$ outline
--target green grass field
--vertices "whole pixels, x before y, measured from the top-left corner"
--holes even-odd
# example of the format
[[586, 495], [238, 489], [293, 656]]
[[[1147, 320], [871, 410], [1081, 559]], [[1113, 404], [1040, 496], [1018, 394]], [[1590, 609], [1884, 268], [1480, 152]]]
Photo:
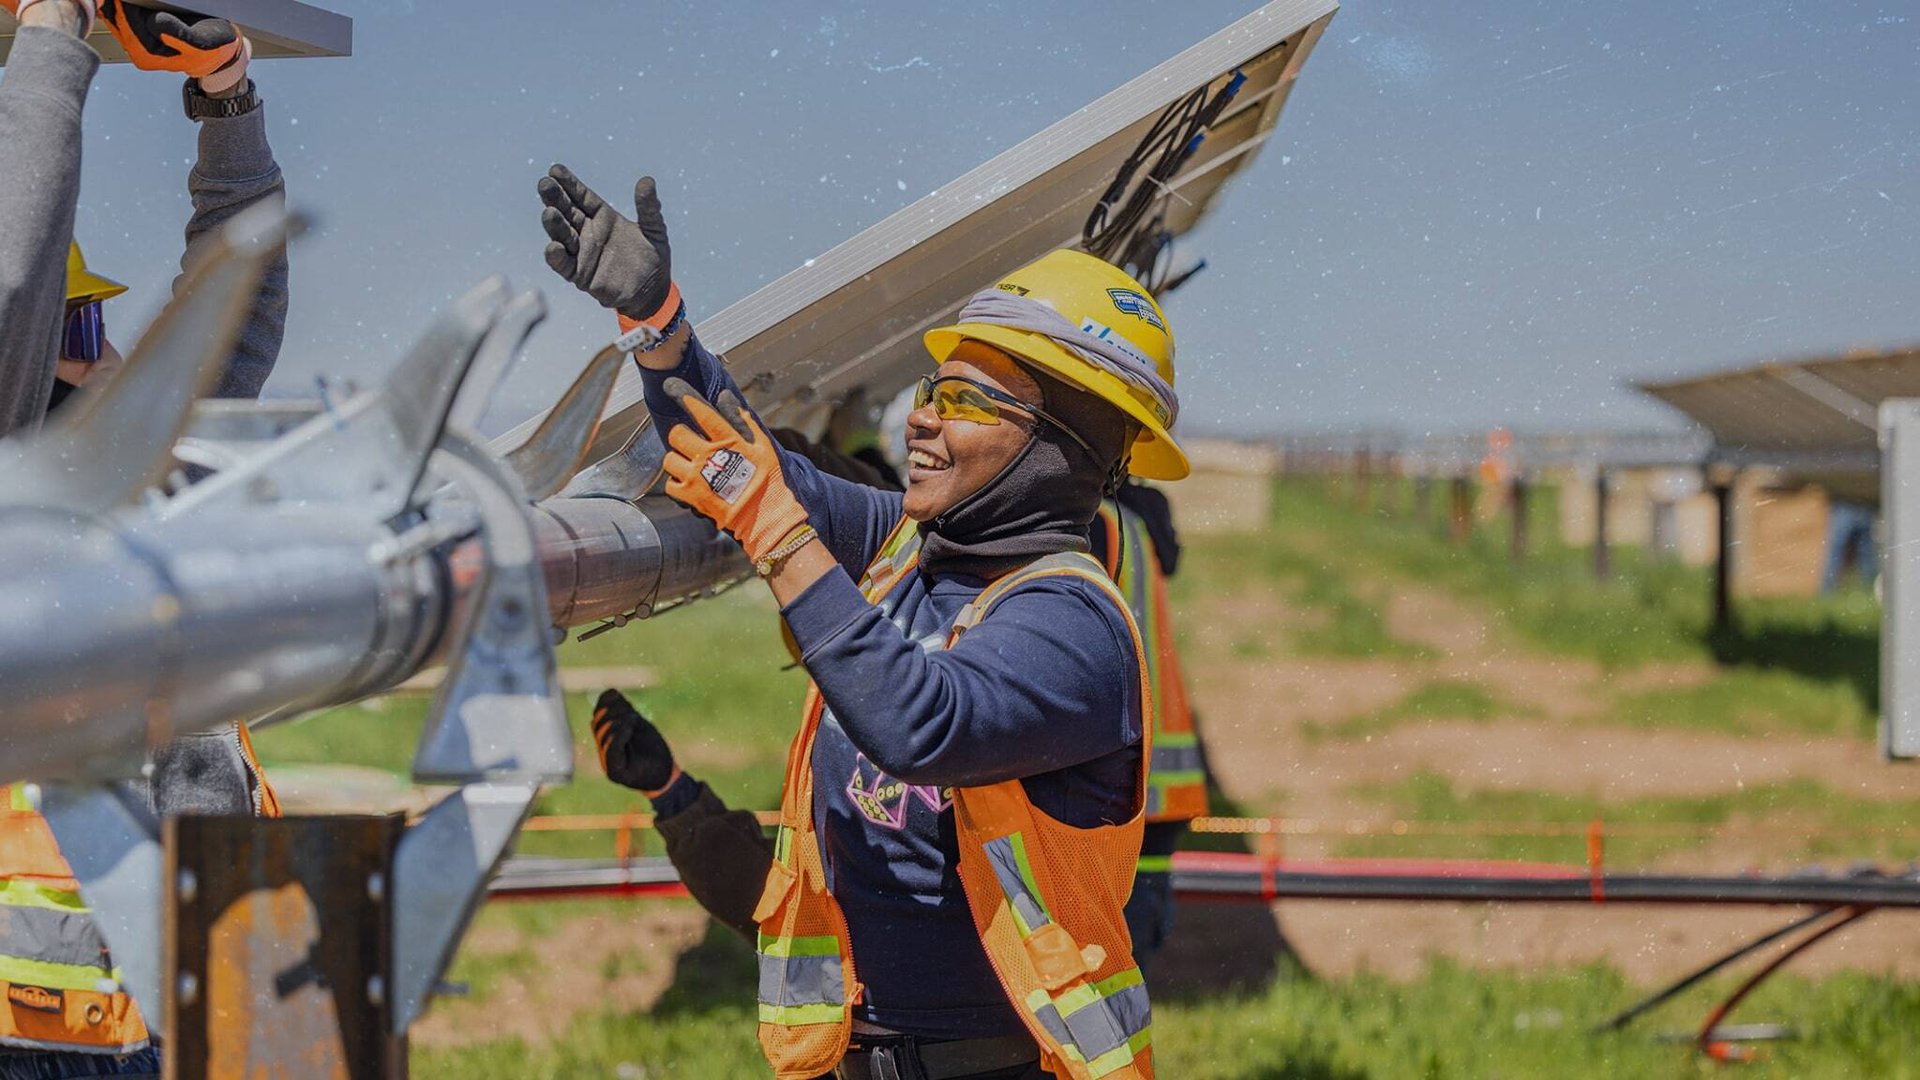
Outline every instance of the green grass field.
[[[1378, 602], [1377, 583], [1396, 578], [1444, 589], [1497, 612], [1498, 631], [1526, 650], [1595, 660], [1616, 671], [1655, 661], [1720, 662], [1726, 670], [1701, 686], [1623, 695], [1608, 707], [1607, 722], [1635, 728], [1696, 730], [1738, 736], [1869, 735], [1875, 666], [1874, 611], [1868, 597], [1746, 605], [1737, 631], [1717, 637], [1708, 631], [1705, 576], [1621, 553], [1614, 581], [1595, 584], [1581, 554], [1544, 542], [1531, 562], [1515, 567], [1492, 532], [1456, 549], [1439, 541], [1432, 525], [1355, 510], [1346, 498], [1308, 485], [1278, 488], [1270, 535], [1195, 539], [1174, 595], [1182, 608], [1254, 589], [1270, 590], [1303, 619], [1291, 630], [1239, 627], [1230, 651], [1248, 665], [1286, 654], [1421, 661], [1425, 651], [1390, 634]], [[1718, 978], [1621, 1035], [1594, 1036], [1587, 1029], [1640, 991], [1610, 966], [1486, 974], [1437, 957], [1411, 982], [1365, 973], [1323, 980], [1287, 967], [1268, 985], [1155, 998], [1158, 1075], [1179, 1080], [1297, 1078], [1702, 1076], [1723, 1071], [1659, 1034], [1689, 1030], [1729, 981]], [[449, 978], [469, 985], [468, 999], [443, 1005], [472, 1036], [414, 1050], [414, 1074], [425, 1079], [766, 1076], [752, 1038], [753, 957], [745, 945], [718, 928], [680, 956], [655, 950], [581, 960], [558, 944], [579, 919], [631, 920], [686, 909], [683, 901], [491, 905], [472, 936], [509, 945], [465, 950]], [[804, 677], [787, 667], [771, 604], [758, 589], [745, 589], [560, 651], [567, 665], [645, 665], [656, 679], [635, 698], [673, 740], [684, 763], [739, 806], [772, 807]], [[1360, 792], [1393, 816], [1436, 821], [1608, 821], [1706, 826], [1771, 818], [1813, 825], [1906, 826], [1915, 805], [1843, 798], [1813, 782], [1762, 783], [1731, 794], [1604, 803], [1574, 794], [1466, 790], [1442, 776], [1422, 773]], [[1744, 1005], [1737, 1019], [1788, 1023], [1800, 1037], [1770, 1046], [1739, 1075], [1778, 1077], [1920, 1076], [1920, 985], [1851, 973], [1817, 980], [1781, 977]], [[258, 744], [271, 768], [326, 761], [403, 772], [421, 723], [426, 699], [394, 698], [263, 733]], [[1515, 708], [1475, 680], [1436, 679], [1417, 684], [1394, 704], [1328, 725], [1314, 738], [1348, 740], [1434, 719], [1480, 721]], [[579, 779], [542, 795], [542, 813], [590, 813], [642, 808], [640, 799], [597, 776], [582, 697], [568, 702], [578, 744]], [[1564, 840], [1403, 838], [1353, 844], [1353, 853], [1577, 859]], [[559, 1037], [533, 1040], [493, 1029], [494, 1009], [562, 1009]], [[672, 975], [647, 1010], [604, 1005], [606, 988], [645, 971]], [[608, 835], [527, 836], [521, 849], [560, 854], [606, 854]], [[1619, 841], [1609, 853], [1629, 862], [1685, 852], [1686, 840]], [[1804, 855], [1896, 856], [1898, 848], [1808, 840]], [[530, 1003], [510, 991], [578, 963], [548, 998]], [[1206, 908], [1187, 907], [1183, 920], [1206, 920]]]
[[[1530, 976], [1487, 975], [1442, 962], [1411, 984], [1366, 975], [1336, 983], [1284, 976], [1260, 994], [1155, 1001], [1156, 1073], [1171, 1080], [1341, 1080], [1473, 1077], [1673, 1077], [1726, 1075], [1728, 1069], [1645, 1032], [1597, 1037], [1587, 1030], [1633, 999], [1633, 989], [1606, 967]], [[734, 978], [675, 989], [647, 1016], [597, 1013], [580, 1018], [551, 1046], [531, 1048], [520, 1042], [488, 1043], [457, 1051], [415, 1055], [415, 1075], [473, 1080], [597, 1077], [746, 1077], [766, 1074], [751, 1033], [750, 981]], [[1767, 1046], [1761, 1059], [1733, 1075], [1774, 1078], [1920, 1077], [1920, 987], [1845, 975], [1815, 983], [1786, 977], [1764, 988], [1744, 1007], [1747, 1016], [1791, 1019], [1803, 1036]], [[745, 946], [712, 952], [702, 958], [746, 971]], [[1670, 1014], [1653, 1018], [1650, 1030], [1680, 1032], [1693, 1017]]]

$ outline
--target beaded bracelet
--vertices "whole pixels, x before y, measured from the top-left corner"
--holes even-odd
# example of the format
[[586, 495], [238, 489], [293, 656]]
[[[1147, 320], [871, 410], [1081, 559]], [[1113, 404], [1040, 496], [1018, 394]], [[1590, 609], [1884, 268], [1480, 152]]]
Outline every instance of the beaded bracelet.
[[755, 561], [754, 566], [757, 574], [762, 577], [767, 577], [774, 573], [780, 563], [818, 537], [817, 532], [811, 524], [802, 524], [784, 541], [770, 553]]

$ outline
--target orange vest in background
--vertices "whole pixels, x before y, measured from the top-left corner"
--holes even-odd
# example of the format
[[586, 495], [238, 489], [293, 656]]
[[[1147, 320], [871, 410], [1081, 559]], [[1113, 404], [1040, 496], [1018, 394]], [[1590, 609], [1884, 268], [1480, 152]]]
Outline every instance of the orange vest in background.
[[1140, 517], [1111, 498], [1102, 502], [1097, 521], [1106, 528], [1106, 568], [1122, 592], [1146, 645], [1147, 673], [1153, 693], [1151, 716], [1153, 736], [1146, 811], [1148, 822], [1187, 821], [1209, 813], [1204, 763], [1177, 650], [1167, 586], [1150, 534]]
[[[45, 819], [32, 806], [22, 785], [0, 786], [0, 1048], [127, 1054], [146, 1045], [150, 1035], [131, 997], [111, 989], [120, 979], [71, 872]], [[244, 725], [235, 725], [236, 737], [251, 777], [256, 811], [264, 816], [280, 816], [277, 800], [262, 774]]]
[[[1123, 916], [1145, 826], [1142, 812], [1122, 824], [1085, 829], [1060, 824], [1031, 803], [1020, 780], [953, 790], [959, 876], [983, 947], [1005, 992], [1042, 1051], [1043, 1065], [1056, 1076], [1085, 1080], [1151, 1080], [1150, 1009]], [[831, 1071], [846, 1053], [852, 1034], [851, 1012], [861, 993], [844, 916], [827, 888], [819, 841], [814, 829], [811, 754], [823, 707], [817, 687], [809, 688], [803, 724], [790, 749], [773, 865], [754, 917], [759, 924], [759, 1039], [778, 1080], [812, 1080]], [[1082, 553], [1047, 556], [997, 581], [961, 610], [949, 632], [946, 647], [991, 613], [995, 604], [1027, 581], [1049, 576], [1075, 576], [1094, 583], [1125, 612], [1127, 603], [1095, 561]], [[861, 583], [867, 599], [877, 604], [917, 562], [920, 534], [904, 522], [884, 546]], [[1127, 616], [1142, 674], [1140, 691], [1143, 710], [1152, 706], [1139, 630]], [[1145, 805], [1145, 768], [1137, 799]]]

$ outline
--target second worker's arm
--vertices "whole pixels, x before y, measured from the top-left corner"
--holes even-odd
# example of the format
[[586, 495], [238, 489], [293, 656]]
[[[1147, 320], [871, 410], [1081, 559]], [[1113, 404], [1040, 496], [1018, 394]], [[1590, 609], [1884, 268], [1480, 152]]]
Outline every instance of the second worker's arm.
[[69, 244], [73, 240], [81, 161], [81, 113], [100, 58], [82, 39], [91, 20], [91, 7], [68, 0], [39, 0], [27, 6], [0, 0], [0, 7], [19, 14], [22, 21], [0, 80], [0, 434], [39, 427], [51, 397], [65, 300], [65, 266]]
[[669, 858], [690, 894], [710, 915], [752, 942], [758, 933], [753, 918], [773, 856], [773, 845], [751, 811], [732, 810], [704, 783], [681, 771], [660, 731], [618, 691], [607, 690], [596, 704], [592, 725], [602, 764], [610, 780], [648, 795], [655, 813], [655, 827], [664, 841]]
[[[197, 242], [242, 212], [260, 203], [285, 204], [284, 178], [270, 147], [266, 131], [265, 104], [254, 98], [252, 107], [236, 116], [209, 115], [199, 119], [198, 158], [187, 179], [194, 210], [186, 228], [182, 268], [190, 265]], [[227, 366], [210, 397], [256, 399], [276, 363], [283, 341], [289, 302], [289, 263], [283, 247], [265, 269], [255, 299]], [[255, 91], [247, 73], [249, 51], [242, 37], [238, 54], [216, 72], [192, 81], [204, 103], [246, 102]], [[202, 36], [216, 38], [223, 36], [208, 30]], [[175, 280], [176, 292], [185, 277]]]

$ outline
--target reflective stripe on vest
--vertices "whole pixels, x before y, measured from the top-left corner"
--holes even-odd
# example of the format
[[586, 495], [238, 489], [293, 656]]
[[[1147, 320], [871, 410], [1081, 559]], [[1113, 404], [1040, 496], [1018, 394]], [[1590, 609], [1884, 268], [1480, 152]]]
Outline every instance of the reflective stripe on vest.
[[759, 969], [758, 996], [760, 1021], [791, 1026], [839, 1021], [847, 997], [838, 941], [833, 936], [777, 938], [760, 933], [758, 941]]
[[1158, 732], [1151, 756], [1147, 810], [1150, 820], [1157, 813], [1175, 806], [1181, 789], [1198, 787], [1204, 790], [1205, 778], [1202, 753], [1196, 736], [1191, 733], [1177, 734]]
[[1004, 893], [1011, 904], [1025, 937], [1031, 937], [1034, 932], [1051, 922], [1028, 862], [1022, 835], [1016, 832], [1010, 836], [988, 841], [984, 846]]
[[[0, 905], [6, 908], [0, 916], [0, 979], [76, 988], [91, 988], [109, 971], [104, 963], [105, 943], [84, 906], [63, 908], [36, 905], [15, 905], [7, 890], [0, 891]], [[65, 975], [65, 981], [51, 984], [23, 973], [28, 966], [43, 974]]]
[[[1056, 997], [1039, 988], [1029, 993], [1024, 1004], [1071, 1058], [1087, 1062], [1096, 1078], [1131, 1062], [1135, 1054], [1150, 1042], [1151, 1012], [1140, 971], [1134, 966], [1101, 983], [1071, 987]], [[1053, 923], [1029, 865], [1022, 834], [1016, 833], [983, 844], [1025, 938]]]
[[1061, 1043], [1069, 1058], [1086, 1063], [1090, 1074], [1098, 1079], [1128, 1065], [1151, 1041], [1151, 1010], [1142, 975], [1135, 967], [1102, 982], [1073, 988], [1055, 998], [1041, 990], [1034, 990], [1025, 1004], [1039, 1017], [1042, 1025]]

